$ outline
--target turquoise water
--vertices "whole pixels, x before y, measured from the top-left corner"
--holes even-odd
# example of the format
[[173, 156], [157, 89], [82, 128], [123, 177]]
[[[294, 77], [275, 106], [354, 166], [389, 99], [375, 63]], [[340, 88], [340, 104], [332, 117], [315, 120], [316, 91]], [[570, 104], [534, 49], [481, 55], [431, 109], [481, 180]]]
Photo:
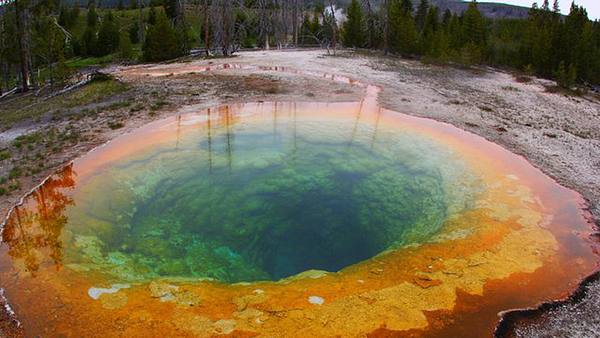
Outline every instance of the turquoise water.
[[350, 116], [346, 119], [310, 118], [298, 119], [289, 114], [274, 119], [269, 113], [258, 118], [215, 119], [208, 128], [207, 124], [179, 133], [175, 141], [162, 143], [143, 152], [114, 162], [98, 171], [77, 186], [73, 196], [75, 203], [67, 209], [69, 222], [64, 236], [67, 243], [65, 261], [68, 267], [85, 270], [94, 269], [114, 275], [120, 280], [140, 280], [157, 277], [211, 279], [226, 282], [277, 280], [311, 269], [334, 272], [374, 256], [390, 248], [426, 241], [439, 230], [449, 215], [469, 204], [467, 195], [450, 182], [464, 181], [465, 167], [447, 149], [417, 134], [359, 121]]

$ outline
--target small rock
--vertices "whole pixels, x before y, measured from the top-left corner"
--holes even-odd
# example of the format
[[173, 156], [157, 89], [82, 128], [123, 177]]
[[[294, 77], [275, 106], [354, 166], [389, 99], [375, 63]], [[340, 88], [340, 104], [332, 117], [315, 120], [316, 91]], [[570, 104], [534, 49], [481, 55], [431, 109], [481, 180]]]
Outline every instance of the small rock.
[[309, 296], [308, 299], [309, 303], [317, 305], [321, 305], [324, 304], [325, 300], [321, 297], [317, 296]]
[[114, 284], [109, 288], [100, 288], [92, 287], [88, 289], [88, 294], [91, 298], [96, 300], [99, 299], [102, 294], [112, 294], [116, 293], [121, 289], [127, 288], [131, 287], [127, 284]]
[[414, 283], [424, 289], [426, 289], [435, 286], [440, 285], [443, 283], [439, 280], [434, 280], [428, 276], [423, 275], [419, 275], [414, 278]]

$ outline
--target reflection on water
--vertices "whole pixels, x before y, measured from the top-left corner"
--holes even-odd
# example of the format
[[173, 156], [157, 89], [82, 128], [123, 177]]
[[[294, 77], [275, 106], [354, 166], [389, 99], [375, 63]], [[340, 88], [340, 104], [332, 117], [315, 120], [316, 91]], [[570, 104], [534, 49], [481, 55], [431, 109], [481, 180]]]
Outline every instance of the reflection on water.
[[16, 260], [23, 260], [26, 272], [35, 273], [42, 263], [48, 262], [54, 265], [58, 270], [62, 266], [63, 256], [63, 244], [61, 240], [61, 232], [68, 222], [68, 218], [65, 214], [65, 209], [70, 205], [74, 205], [73, 199], [63, 193], [65, 189], [74, 187], [75, 181], [72, 163], [62, 170], [49, 178], [46, 182], [33, 192], [28, 201], [36, 206], [32, 208], [16, 206], [13, 211], [13, 216], [9, 218], [4, 227], [2, 235], [4, 241], [9, 247], [8, 254]]

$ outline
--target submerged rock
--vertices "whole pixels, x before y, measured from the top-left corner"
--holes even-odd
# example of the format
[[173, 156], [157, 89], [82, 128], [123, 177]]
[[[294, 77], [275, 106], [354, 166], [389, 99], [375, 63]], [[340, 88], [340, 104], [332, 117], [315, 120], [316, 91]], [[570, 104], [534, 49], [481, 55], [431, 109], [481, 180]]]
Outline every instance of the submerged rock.
[[88, 289], [88, 295], [93, 299], [98, 299], [104, 294], [112, 294], [116, 293], [120, 290], [123, 289], [128, 288], [131, 286], [128, 284], [114, 284], [109, 288], [102, 288], [92, 287]]
[[308, 302], [312, 304], [319, 305], [321, 305], [325, 303], [325, 302], [324, 298], [317, 296], [309, 296], [308, 298]]

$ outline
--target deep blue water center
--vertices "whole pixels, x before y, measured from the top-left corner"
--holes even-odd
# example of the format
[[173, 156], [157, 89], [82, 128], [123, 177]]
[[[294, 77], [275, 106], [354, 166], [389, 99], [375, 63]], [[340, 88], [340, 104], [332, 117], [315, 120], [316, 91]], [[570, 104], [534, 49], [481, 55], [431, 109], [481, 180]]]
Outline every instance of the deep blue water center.
[[153, 278], [157, 276], [187, 278], [208, 278], [226, 282], [278, 280], [312, 269], [334, 272], [395, 247], [429, 239], [446, 219], [448, 192], [443, 179], [448, 156], [431, 142], [384, 128], [376, 129], [370, 124], [358, 123], [354, 120], [296, 119], [279, 117], [275, 127], [259, 119], [236, 123], [215, 122], [197, 132], [186, 132], [179, 136], [176, 144], [163, 144], [107, 167], [89, 179], [76, 195], [78, 203], [69, 213], [74, 225], [72, 246], [74, 263], [83, 264], [91, 261], [123, 279]]

